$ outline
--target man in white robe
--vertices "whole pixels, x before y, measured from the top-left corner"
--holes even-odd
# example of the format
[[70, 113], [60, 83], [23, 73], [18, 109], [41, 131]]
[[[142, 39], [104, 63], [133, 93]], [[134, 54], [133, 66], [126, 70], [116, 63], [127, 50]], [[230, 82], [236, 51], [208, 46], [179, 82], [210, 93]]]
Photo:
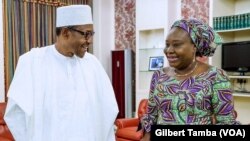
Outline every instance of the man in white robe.
[[86, 52], [89, 45], [92, 41], [93, 29], [91, 10], [89, 6], [85, 5], [71, 5], [57, 8], [57, 40], [55, 44], [45, 47], [39, 48], [35, 48], [20, 57], [17, 66], [16, 71], [8, 92], [8, 102], [4, 118], [10, 130], [16, 141], [115, 141], [114, 130], [114, 124], [118, 111], [116, 100], [111, 83], [104, 69], [96, 57]]

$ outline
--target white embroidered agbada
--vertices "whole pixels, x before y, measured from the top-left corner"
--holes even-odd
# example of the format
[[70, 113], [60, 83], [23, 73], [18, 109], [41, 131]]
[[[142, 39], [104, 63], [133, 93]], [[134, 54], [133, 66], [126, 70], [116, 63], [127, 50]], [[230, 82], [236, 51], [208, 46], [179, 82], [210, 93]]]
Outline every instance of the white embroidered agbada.
[[70, 57], [66, 57], [60, 54], [53, 45], [46, 47], [33, 49], [20, 57], [13, 80], [9, 89], [8, 96], [9, 100], [4, 118], [8, 126], [16, 141], [113, 141], [115, 140], [113, 124], [118, 112], [117, 104], [111, 83], [106, 73], [98, 60], [92, 55], [87, 52], [82, 59], [76, 56]]

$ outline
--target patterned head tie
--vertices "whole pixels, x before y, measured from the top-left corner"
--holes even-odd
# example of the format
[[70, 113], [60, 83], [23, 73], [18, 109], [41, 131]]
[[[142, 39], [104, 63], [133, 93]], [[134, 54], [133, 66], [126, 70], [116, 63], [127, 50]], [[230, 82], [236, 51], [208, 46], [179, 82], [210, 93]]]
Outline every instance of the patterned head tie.
[[194, 44], [197, 49], [197, 51], [196, 55], [199, 56], [213, 56], [214, 52], [215, 52], [216, 48], [222, 44], [222, 40], [220, 36], [208, 25], [199, 20], [195, 19], [190, 19], [186, 20], [182, 19], [177, 21], [172, 25], [171, 29], [175, 27], [179, 27], [185, 30], [190, 36]]

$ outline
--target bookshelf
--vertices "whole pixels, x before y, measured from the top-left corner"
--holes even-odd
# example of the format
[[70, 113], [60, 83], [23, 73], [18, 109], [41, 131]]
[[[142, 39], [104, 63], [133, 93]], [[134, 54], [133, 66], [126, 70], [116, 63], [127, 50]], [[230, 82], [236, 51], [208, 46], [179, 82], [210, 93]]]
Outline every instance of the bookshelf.
[[139, 72], [138, 73], [138, 81], [140, 82], [138, 85], [138, 90], [141, 91], [146, 92], [147, 95], [149, 91], [150, 82], [152, 75], [154, 71], [149, 70], [149, 67], [150, 57], [156, 57], [163, 56], [165, 65], [163, 66], [166, 66], [167, 61], [165, 56], [163, 52], [164, 47], [165, 43], [164, 36], [164, 28], [155, 28], [157, 29], [152, 29], [140, 30], [139, 33], [139, 49], [137, 53], [139, 59], [138, 68]]
[[[212, 0], [210, 4], [211, 4], [211, 12], [212, 18], [209, 19], [213, 22], [210, 22], [219, 35], [220, 35], [225, 43], [229, 42], [248, 41], [250, 40], [250, 17], [247, 15], [250, 15], [250, 8], [249, 10], [250, 0]], [[235, 107], [238, 113], [238, 120], [243, 123], [250, 123], [249, 115], [250, 117], [250, 93], [244, 92], [245, 93], [239, 92], [233, 92]], [[250, 76], [240, 76], [233, 72], [228, 72], [230, 80], [234, 89], [240, 88], [238, 81], [241, 79], [247, 82], [243, 84], [247, 91], [250, 91]], [[210, 64], [221, 68], [222, 49], [218, 47], [214, 55], [214, 56], [209, 59]], [[228, 19], [230, 17], [234, 17], [236, 20], [229, 21]], [[222, 20], [224, 21], [216, 22], [216, 18], [224, 19]], [[226, 23], [225, 21], [225, 17], [228, 20]]]

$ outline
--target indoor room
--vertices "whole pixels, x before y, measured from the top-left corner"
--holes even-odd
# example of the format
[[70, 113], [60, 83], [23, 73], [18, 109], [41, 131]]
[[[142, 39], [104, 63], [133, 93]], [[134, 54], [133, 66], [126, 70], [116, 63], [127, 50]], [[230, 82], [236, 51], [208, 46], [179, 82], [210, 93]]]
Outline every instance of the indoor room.
[[[0, 125], [0, 141], [12, 141], [21, 139], [33, 141], [45, 141], [68, 140], [72, 131], [75, 137], [69, 140], [81, 141], [83, 137], [89, 141], [104, 141], [105, 136], [107, 141], [140, 141], [144, 136], [143, 131], [151, 130], [149, 125], [212, 124], [250, 124], [250, 8], [250, 0], [93, 0], [0, 0]], [[79, 5], [84, 5], [85, 12], [79, 12], [75, 9], [65, 8], [74, 4], [80, 10]], [[12, 133], [17, 124], [21, 132]], [[94, 130], [101, 125], [106, 132]], [[90, 134], [82, 136], [80, 132], [86, 131]], [[37, 50], [45, 50], [45, 56]], [[86, 121], [81, 121], [80, 117], [84, 117]], [[91, 124], [89, 120], [96, 120]], [[80, 127], [86, 124], [86, 128]], [[48, 132], [48, 136], [42, 137]]]

